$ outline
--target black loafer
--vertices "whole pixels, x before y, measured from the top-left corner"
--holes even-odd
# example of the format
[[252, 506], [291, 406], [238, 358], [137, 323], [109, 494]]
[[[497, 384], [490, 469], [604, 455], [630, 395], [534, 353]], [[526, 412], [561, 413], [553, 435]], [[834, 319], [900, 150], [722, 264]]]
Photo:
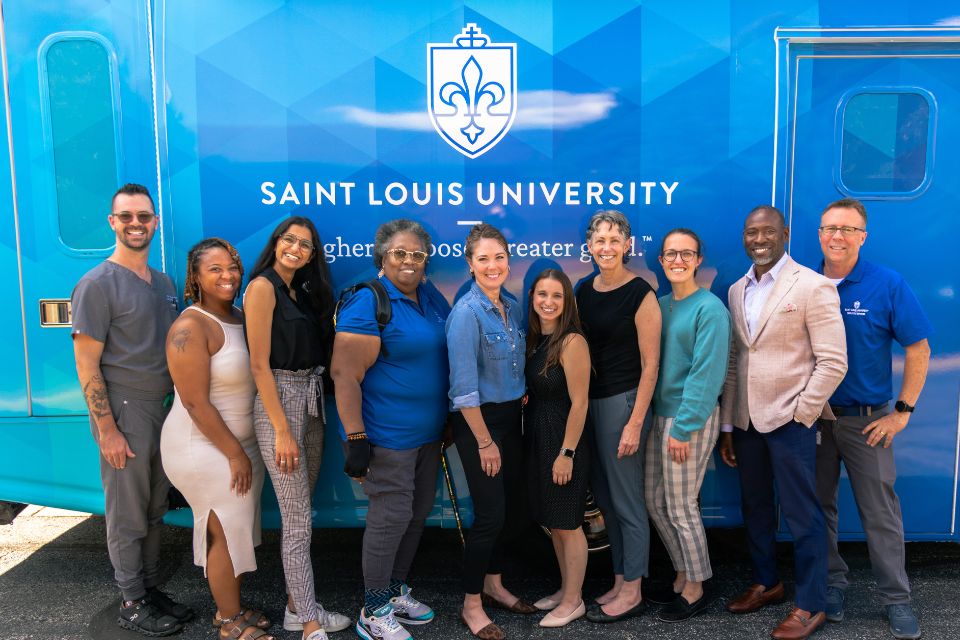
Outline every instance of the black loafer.
[[678, 594], [674, 600], [663, 607], [659, 612], [657, 616], [658, 620], [665, 622], [678, 622], [686, 620], [705, 610], [708, 604], [709, 604], [705, 592], [699, 599], [691, 603], [686, 600], [683, 596]]
[[647, 609], [647, 604], [645, 600], [641, 600], [637, 605], [623, 613], [618, 615], [611, 615], [604, 612], [601, 606], [591, 607], [586, 614], [586, 618], [590, 621], [596, 623], [612, 623], [638, 616], [642, 614]]
[[648, 589], [644, 588], [642, 592], [644, 600], [651, 604], [660, 605], [665, 605], [674, 601], [680, 595], [674, 591], [672, 583], [663, 584], [652, 586]]

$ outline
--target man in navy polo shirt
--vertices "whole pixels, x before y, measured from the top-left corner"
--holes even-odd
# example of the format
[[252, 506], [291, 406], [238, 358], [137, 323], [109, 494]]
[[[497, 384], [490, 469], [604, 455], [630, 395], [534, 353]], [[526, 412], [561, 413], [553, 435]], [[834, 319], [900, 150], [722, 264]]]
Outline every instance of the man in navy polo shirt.
[[[836, 421], [820, 420], [822, 439], [817, 455], [817, 489], [828, 525], [829, 565], [826, 614], [829, 621], [842, 621], [848, 567], [838, 553], [837, 538], [838, 523], [837, 496], [841, 460], [847, 469], [867, 540], [870, 561], [894, 638], [920, 638], [920, 628], [910, 604], [910, 588], [906, 573], [903, 526], [899, 500], [894, 490], [896, 475], [892, 442], [907, 425], [925, 381], [930, 354], [928, 339], [933, 329], [912, 291], [899, 274], [858, 257], [867, 236], [865, 207], [858, 200], [847, 198], [828, 204], [821, 216], [819, 235], [824, 259], [820, 271], [837, 284], [847, 341], [849, 371], [829, 402]], [[892, 340], [905, 347], [904, 379], [892, 412]]]

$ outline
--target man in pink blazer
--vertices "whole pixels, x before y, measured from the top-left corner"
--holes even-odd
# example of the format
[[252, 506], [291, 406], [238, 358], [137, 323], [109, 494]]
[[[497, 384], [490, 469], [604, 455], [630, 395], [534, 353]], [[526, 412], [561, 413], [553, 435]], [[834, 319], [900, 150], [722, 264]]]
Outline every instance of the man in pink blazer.
[[777, 574], [775, 537], [777, 525], [774, 486], [795, 546], [795, 607], [773, 632], [771, 637], [781, 640], [804, 639], [824, 623], [827, 566], [825, 521], [816, 492], [816, 421], [823, 411], [828, 416], [827, 402], [847, 370], [845, 334], [836, 287], [826, 278], [792, 260], [784, 251], [789, 232], [782, 213], [773, 206], [758, 206], [746, 217], [743, 233], [744, 247], [754, 266], [729, 289], [729, 306], [733, 327], [731, 350], [721, 405], [722, 435], [719, 448], [724, 462], [739, 469], [743, 513], [753, 565], [753, 585], [727, 605], [732, 613], [747, 613], [784, 598], [784, 590]]

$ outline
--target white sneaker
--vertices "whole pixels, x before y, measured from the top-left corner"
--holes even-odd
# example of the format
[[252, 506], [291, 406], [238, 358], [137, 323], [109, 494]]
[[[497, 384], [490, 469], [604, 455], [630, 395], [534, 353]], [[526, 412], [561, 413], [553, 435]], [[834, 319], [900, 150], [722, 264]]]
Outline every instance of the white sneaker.
[[365, 640], [412, 640], [411, 635], [398, 622], [394, 616], [393, 607], [389, 604], [385, 604], [374, 611], [371, 615], [367, 616], [365, 608], [361, 609], [359, 619], [356, 625], [356, 633]]
[[[323, 631], [330, 633], [344, 630], [351, 625], [351, 619], [342, 614], [334, 612], [326, 611], [319, 602], [316, 604], [319, 622]], [[302, 631], [303, 625], [299, 620], [298, 615], [290, 611], [286, 605], [284, 614], [283, 629], [290, 631]]]
[[426, 624], [432, 621], [435, 616], [434, 612], [430, 607], [419, 601], [410, 595], [411, 590], [405, 583], [401, 588], [401, 595], [390, 599], [394, 614], [397, 621], [403, 624], [418, 625]]

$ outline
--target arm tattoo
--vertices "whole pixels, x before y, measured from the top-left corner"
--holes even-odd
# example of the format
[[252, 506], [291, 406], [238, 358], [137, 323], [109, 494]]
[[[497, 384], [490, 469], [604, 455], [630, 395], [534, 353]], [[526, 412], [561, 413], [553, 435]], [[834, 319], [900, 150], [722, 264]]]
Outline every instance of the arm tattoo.
[[90, 411], [95, 417], [98, 420], [112, 415], [104, 380], [100, 374], [94, 374], [84, 387], [83, 391]]
[[191, 333], [189, 329], [185, 328], [176, 331], [171, 338], [171, 342], [176, 348], [178, 352], [184, 352], [186, 345], [190, 338]]

